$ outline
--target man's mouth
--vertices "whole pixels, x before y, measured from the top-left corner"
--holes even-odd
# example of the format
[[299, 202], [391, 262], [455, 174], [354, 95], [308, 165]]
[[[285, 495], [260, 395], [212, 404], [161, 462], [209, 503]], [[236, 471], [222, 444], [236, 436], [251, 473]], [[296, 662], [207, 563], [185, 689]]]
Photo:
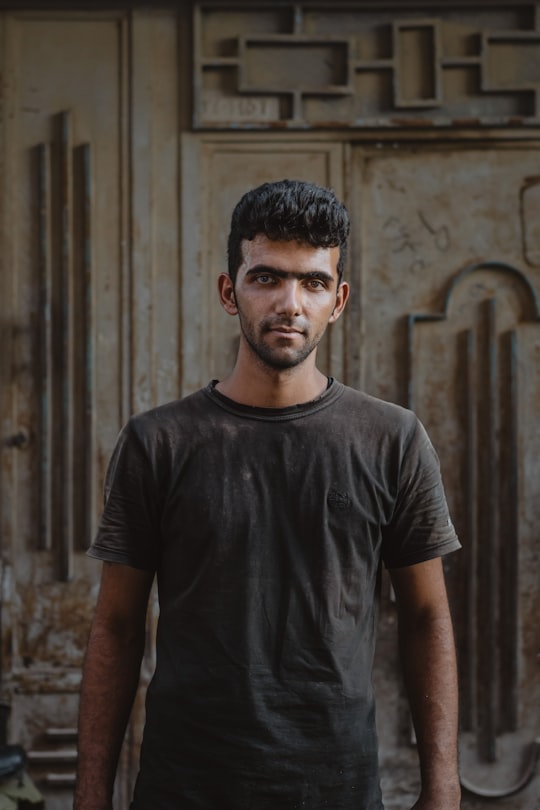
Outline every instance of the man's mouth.
[[267, 325], [266, 331], [275, 333], [280, 334], [288, 335], [303, 334], [303, 330], [297, 327], [289, 325], [277, 323]]

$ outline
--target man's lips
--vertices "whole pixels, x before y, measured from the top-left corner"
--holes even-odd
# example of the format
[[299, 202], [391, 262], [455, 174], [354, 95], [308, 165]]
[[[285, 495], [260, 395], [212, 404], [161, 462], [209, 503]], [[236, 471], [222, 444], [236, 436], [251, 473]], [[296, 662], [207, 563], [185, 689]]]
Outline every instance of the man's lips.
[[267, 330], [269, 333], [279, 337], [292, 339], [297, 336], [301, 336], [303, 333], [301, 330], [284, 327], [275, 326], [270, 328]]
[[280, 334], [291, 335], [300, 334], [300, 335], [304, 333], [304, 330], [298, 327], [282, 324], [276, 323], [267, 325], [265, 331]]

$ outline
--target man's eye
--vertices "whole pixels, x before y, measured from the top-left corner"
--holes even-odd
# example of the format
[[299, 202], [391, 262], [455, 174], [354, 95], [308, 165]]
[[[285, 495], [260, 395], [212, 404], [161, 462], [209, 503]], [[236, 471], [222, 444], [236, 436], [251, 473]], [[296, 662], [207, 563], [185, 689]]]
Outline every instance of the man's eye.
[[273, 281], [273, 277], [269, 275], [265, 274], [261, 274], [256, 277], [256, 279], [259, 283], [264, 284], [268, 284], [272, 282]]
[[323, 282], [319, 279], [313, 278], [308, 280], [307, 285], [312, 289], [319, 289], [324, 287], [324, 286]]

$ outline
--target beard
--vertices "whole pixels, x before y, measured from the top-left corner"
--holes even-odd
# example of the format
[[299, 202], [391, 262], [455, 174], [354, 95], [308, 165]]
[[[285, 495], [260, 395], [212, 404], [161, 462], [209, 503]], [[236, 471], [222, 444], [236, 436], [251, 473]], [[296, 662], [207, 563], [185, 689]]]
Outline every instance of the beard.
[[[251, 323], [243, 317], [242, 312], [238, 310], [240, 329], [246, 342], [259, 361], [266, 367], [273, 370], [283, 370], [295, 368], [306, 360], [317, 347], [324, 334], [325, 329], [315, 334], [311, 334], [307, 323], [298, 320], [292, 321], [281, 320], [263, 321], [256, 330]], [[297, 330], [301, 338], [290, 339], [274, 337], [272, 344], [264, 338], [273, 329], [280, 326]]]

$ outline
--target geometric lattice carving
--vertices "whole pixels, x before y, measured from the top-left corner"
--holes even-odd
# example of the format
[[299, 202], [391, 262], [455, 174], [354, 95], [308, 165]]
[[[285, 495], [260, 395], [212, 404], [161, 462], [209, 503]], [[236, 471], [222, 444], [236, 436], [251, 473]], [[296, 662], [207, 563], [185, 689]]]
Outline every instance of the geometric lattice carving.
[[428, 125], [439, 126], [473, 126], [540, 123], [540, 3], [474, 8], [400, 4], [399, 10], [381, 1], [378, 9], [318, 7], [304, 3], [221, 7], [200, 2], [194, 7], [194, 124], [196, 128], [266, 128], [280, 126], [294, 128]]
[[518, 729], [519, 594], [520, 444], [520, 393], [526, 390], [523, 371], [528, 365], [526, 357], [527, 330], [540, 328], [540, 305], [535, 290], [519, 269], [494, 261], [466, 267], [453, 279], [441, 313], [409, 315], [408, 322], [409, 366], [408, 406], [429, 415], [436, 429], [437, 422], [446, 425], [446, 466], [457, 470], [461, 485], [459, 516], [463, 547], [455, 584], [459, 596], [457, 609], [461, 614], [457, 629], [460, 651], [461, 715], [462, 730], [476, 733], [478, 754], [485, 763], [497, 760], [497, 736]]
[[59, 580], [68, 581], [72, 574], [74, 543], [81, 548], [88, 542], [90, 510], [88, 495], [90, 491], [91, 404], [91, 249], [90, 216], [91, 206], [90, 149], [87, 144], [73, 146], [70, 113], [61, 113], [52, 119], [52, 140], [37, 147], [38, 268], [40, 297], [40, 331], [39, 360], [41, 388], [40, 461], [40, 525], [38, 548], [56, 551]]

